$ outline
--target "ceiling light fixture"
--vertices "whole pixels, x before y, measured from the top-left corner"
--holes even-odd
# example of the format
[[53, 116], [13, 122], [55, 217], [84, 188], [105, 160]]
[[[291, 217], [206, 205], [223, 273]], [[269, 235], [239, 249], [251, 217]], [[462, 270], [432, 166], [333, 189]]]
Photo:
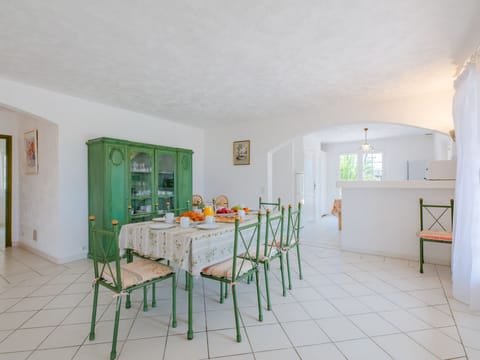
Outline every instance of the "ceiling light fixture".
[[368, 143], [367, 136], [368, 128], [364, 128], [365, 136], [364, 142], [361, 146], [361, 150], [365, 153], [369, 153], [370, 152], [374, 149], [372, 145]]

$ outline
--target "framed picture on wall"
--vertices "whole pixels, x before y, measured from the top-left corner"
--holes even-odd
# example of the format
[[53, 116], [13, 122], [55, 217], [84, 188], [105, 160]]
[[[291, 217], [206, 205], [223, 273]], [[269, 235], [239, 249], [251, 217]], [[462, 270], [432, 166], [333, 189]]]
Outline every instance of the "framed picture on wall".
[[38, 174], [38, 153], [37, 140], [38, 136], [37, 130], [32, 130], [24, 133], [24, 142], [26, 174]]
[[248, 140], [244, 140], [242, 141], [237, 141], [233, 142], [233, 164], [236, 165], [249, 165], [250, 163], [250, 141]]

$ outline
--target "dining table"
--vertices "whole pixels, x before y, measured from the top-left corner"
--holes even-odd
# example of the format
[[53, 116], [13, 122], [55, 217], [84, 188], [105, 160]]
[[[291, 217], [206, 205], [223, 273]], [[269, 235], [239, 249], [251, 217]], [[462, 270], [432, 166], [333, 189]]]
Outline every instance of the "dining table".
[[[214, 264], [227, 260], [233, 256], [233, 246], [235, 226], [234, 217], [228, 222], [217, 222], [210, 226], [192, 223], [186, 228], [177, 223], [168, 224], [164, 222], [150, 221], [126, 224], [122, 226], [119, 236], [119, 244], [121, 249], [126, 252], [128, 258], [132, 259], [132, 252], [143, 257], [154, 259], [166, 259], [175, 270], [183, 270], [187, 273], [188, 309], [188, 326], [187, 339], [193, 339], [193, 278], [199, 277], [202, 269]], [[251, 214], [244, 217], [242, 224], [249, 224], [258, 221], [258, 215]]]

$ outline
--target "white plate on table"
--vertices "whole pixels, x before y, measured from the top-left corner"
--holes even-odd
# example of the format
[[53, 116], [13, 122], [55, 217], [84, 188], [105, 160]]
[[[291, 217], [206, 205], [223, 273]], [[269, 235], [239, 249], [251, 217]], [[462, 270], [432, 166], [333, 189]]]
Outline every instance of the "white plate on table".
[[150, 225], [150, 229], [155, 230], [164, 230], [168, 229], [173, 228], [177, 225], [173, 224], [163, 223], [156, 223], [158, 224], [154, 224]]
[[219, 228], [219, 225], [216, 223], [211, 223], [209, 224], [205, 223], [201, 223], [203, 224], [198, 224], [197, 227], [198, 229], [207, 230], [211, 230]]
[[163, 222], [165, 221], [165, 217], [156, 217], [158, 218], [153, 218], [152, 221], [157, 222]]

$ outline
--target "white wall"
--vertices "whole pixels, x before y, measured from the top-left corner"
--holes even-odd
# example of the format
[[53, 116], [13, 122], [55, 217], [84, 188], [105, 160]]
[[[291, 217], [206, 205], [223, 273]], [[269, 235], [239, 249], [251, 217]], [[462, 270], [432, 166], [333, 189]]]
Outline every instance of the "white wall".
[[[19, 186], [15, 193], [19, 192], [19, 211], [20, 209], [18, 236], [15, 243], [45, 254], [54, 259], [58, 251], [59, 225], [59, 195], [58, 191], [59, 183], [58, 134], [58, 129], [57, 125], [40, 118], [18, 113], [17, 118], [18, 129], [17, 138], [17, 149], [19, 169]], [[24, 133], [35, 129], [38, 130], [38, 174], [25, 174], [26, 162], [24, 151], [23, 137]], [[37, 239], [34, 240], [33, 231], [37, 231]]]
[[88, 236], [87, 218], [88, 214], [87, 171], [87, 148], [85, 143], [88, 139], [105, 136], [149, 143], [188, 148], [194, 150], [193, 171], [193, 192], [203, 194], [204, 180], [204, 142], [205, 134], [203, 130], [146, 115], [104, 105], [14, 82], [0, 79], [0, 103], [10, 108], [21, 110], [50, 121], [58, 126], [58, 178], [57, 191], [58, 211], [49, 215], [58, 219], [58, 231], [56, 239], [50, 239], [52, 246], [43, 246], [39, 240], [37, 250], [46, 254], [54, 261], [63, 262], [86, 256]]
[[295, 198], [295, 179], [294, 175], [295, 157], [294, 142], [292, 141], [281, 147], [272, 153], [272, 194], [268, 201], [272, 201], [278, 198], [282, 199], [282, 203], [284, 204], [293, 202]]
[[438, 133], [434, 133], [433, 136], [434, 156], [434, 160], [448, 160], [452, 159], [453, 153], [453, 148], [454, 144], [450, 137], [443, 134]]
[[[406, 180], [407, 172], [407, 160], [434, 160], [434, 154], [433, 137], [424, 135], [415, 135], [371, 140], [370, 142], [374, 147], [376, 151], [383, 153], [383, 159], [384, 173], [383, 180]], [[336, 184], [339, 174], [339, 155], [346, 153], [359, 153], [360, 142], [349, 142], [347, 143], [336, 143], [324, 144], [323, 148], [327, 153], [327, 185], [326, 208], [330, 210], [334, 199], [340, 197]]]

